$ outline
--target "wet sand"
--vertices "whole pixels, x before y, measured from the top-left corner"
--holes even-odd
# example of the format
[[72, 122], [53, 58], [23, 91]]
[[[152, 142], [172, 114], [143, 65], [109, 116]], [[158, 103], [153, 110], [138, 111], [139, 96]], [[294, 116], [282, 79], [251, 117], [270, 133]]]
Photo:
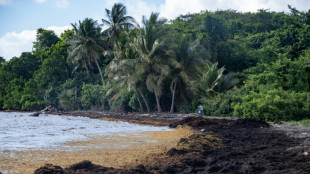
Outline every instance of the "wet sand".
[[64, 167], [86, 160], [92, 161], [92, 163], [103, 166], [107, 166], [122, 169], [127, 169], [135, 167], [142, 162], [145, 163], [148, 158], [152, 158], [152, 156], [160, 157], [162, 155], [164, 158], [167, 151], [176, 145], [180, 138], [188, 137], [194, 132], [188, 128], [177, 128], [177, 129], [170, 131], [139, 133], [134, 135], [126, 136], [102, 136], [92, 137], [92, 139], [88, 141], [72, 142], [64, 144], [67, 147], [27, 151], [6, 151], [0, 156], [0, 172], [31, 174], [41, 166], [47, 163], [50, 163]]

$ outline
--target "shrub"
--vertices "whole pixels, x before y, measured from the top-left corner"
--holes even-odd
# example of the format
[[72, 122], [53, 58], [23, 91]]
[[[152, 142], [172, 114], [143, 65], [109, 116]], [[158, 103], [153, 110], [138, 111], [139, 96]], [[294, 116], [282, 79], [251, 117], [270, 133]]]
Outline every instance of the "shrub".
[[65, 110], [77, 110], [81, 108], [80, 97], [79, 99], [77, 88], [74, 88], [70, 89], [66, 89], [62, 90], [62, 91], [59, 97], [60, 107]]
[[105, 89], [102, 85], [84, 84], [83, 83], [81, 94], [81, 104], [84, 110], [89, 110], [87, 109], [96, 110], [104, 110], [108, 109], [108, 106], [107, 101], [105, 97], [106, 90]]
[[239, 89], [235, 88], [233, 89], [228, 91], [224, 93], [218, 93], [214, 96], [210, 98], [205, 98], [201, 99], [201, 101], [204, 107], [204, 111], [205, 115], [216, 116], [220, 117], [231, 116], [233, 115], [233, 109], [231, 105], [234, 102], [239, 102], [241, 99], [241, 97], [243, 94], [244, 93], [243, 88]]
[[60, 91], [59, 87], [55, 87], [51, 86], [46, 90], [45, 89], [44, 100], [47, 106], [51, 106], [50, 105], [54, 107], [58, 107], [59, 106], [59, 102], [58, 95], [60, 92]]
[[129, 104], [132, 96], [133, 95], [132, 92], [129, 92], [127, 91], [123, 93], [117, 100], [113, 101], [113, 102], [110, 107], [111, 107], [112, 112], [113, 111], [120, 112], [132, 112], [133, 110], [130, 106]]
[[200, 101], [197, 99], [190, 100], [186, 99], [178, 106], [176, 106], [177, 110], [179, 110], [179, 112], [184, 113], [188, 113], [193, 112], [198, 113], [198, 108]]
[[258, 86], [258, 91], [251, 91], [247, 94], [241, 97], [241, 103], [233, 103], [234, 113], [235, 116], [241, 116], [244, 118], [263, 119], [267, 121], [280, 120], [300, 120], [304, 118], [309, 118], [310, 114], [310, 92], [304, 92], [286, 91], [281, 88], [277, 89], [264, 85]]
[[36, 96], [28, 94], [26, 94], [21, 97], [20, 102], [22, 106], [22, 108], [20, 109], [29, 111], [36, 110], [40, 110], [44, 108], [45, 102], [43, 100], [39, 100]]

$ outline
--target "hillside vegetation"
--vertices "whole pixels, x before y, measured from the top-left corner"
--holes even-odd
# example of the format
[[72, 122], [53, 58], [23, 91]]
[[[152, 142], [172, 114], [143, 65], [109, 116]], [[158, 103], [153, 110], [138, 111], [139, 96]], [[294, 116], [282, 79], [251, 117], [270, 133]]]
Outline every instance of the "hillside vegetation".
[[52, 30], [38, 29], [32, 52], [25, 52], [19, 57], [14, 57], [8, 61], [0, 58], [0, 110], [21, 110], [25, 111], [40, 110], [48, 106], [52, 106], [61, 110], [105, 110], [123, 112], [197, 112], [199, 103], [204, 105], [204, 115], [221, 116], [229, 116], [270, 120], [301, 120], [310, 118], [310, 10], [304, 13], [288, 5], [291, 13], [273, 12], [262, 8], [255, 13], [244, 13], [232, 10], [204, 11], [200, 13], [181, 15], [175, 19], [170, 21], [159, 17], [158, 13], [152, 12], [148, 18], [142, 16], [142, 23], [138, 25], [135, 19], [126, 14], [126, 7], [121, 4], [115, 4], [102, 15], [102, 22], [87, 18], [72, 24], [73, 29], [64, 31], [59, 38]]

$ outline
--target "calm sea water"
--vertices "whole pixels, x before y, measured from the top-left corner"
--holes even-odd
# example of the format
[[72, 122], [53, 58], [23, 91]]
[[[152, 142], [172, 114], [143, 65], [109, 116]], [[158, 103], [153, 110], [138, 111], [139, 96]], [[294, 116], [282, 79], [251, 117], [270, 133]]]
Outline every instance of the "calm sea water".
[[115, 122], [92, 119], [84, 117], [63, 116], [51, 115], [44, 115], [42, 114], [38, 117], [30, 117], [30, 113], [8, 112], [0, 112], [0, 151], [11, 150], [24, 150], [59, 146], [63, 143], [70, 141], [88, 140], [92, 136], [101, 135], [103, 136], [113, 134], [122, 135], [126, 136], [127, 135], [149, 131], [165, 131], [170, 129], [166, 127], [159, 127], [139, 125], [125, 122]]

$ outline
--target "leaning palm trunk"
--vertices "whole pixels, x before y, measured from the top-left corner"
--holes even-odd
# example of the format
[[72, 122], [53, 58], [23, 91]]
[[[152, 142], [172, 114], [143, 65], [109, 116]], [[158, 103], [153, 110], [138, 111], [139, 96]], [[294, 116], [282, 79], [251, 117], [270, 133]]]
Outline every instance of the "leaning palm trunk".
[[174, 112], [175, 96], [176, 89], [177, 83], [177, 79], [174, 83], [174, 88], [173, 92], [172, 101], [170, 113]]
[[98, 62], [96, 58], [94, 58], [98, 69], [101, 77], [102, 83], [103, 86], [104, 84], [104, 80], [101, 69]]
[[139, 92], [142, 97], [147, 109], [147, 112], [150, 113], [150, 108], [147, 101], [145, 97], [140, 89], [141, 88], [137, 88]]
[[162, 110], [160, 104], [160, 97], [155, 90], [155, 96], [157, 105], [158, 113], [162, 112]]
[[142, 104], [139, 97], [137, 97], [140, 109], [140, 112], [143, 112], [143, 109]]

